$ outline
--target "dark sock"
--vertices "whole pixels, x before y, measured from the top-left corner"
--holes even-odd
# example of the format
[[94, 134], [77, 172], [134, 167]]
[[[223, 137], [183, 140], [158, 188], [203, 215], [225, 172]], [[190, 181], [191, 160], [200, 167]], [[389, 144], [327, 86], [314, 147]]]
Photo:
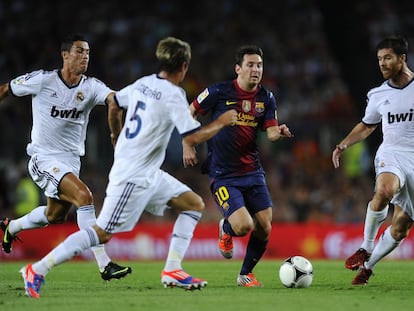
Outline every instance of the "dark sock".
[[223, 231], [228, 234], [232, 236], [236, 236], [236, 235], [227, 219], [225, 219], [223, 225]]
[[245, 257], [242, 266], [240, 273], [241, 275], [245, 275], [253, 271], [254, 268], [264, 253], [266, 249], [268, 242], [268, 240], [260, 240], [253, 236], [253, 233], [251, 233], [248, 243]]

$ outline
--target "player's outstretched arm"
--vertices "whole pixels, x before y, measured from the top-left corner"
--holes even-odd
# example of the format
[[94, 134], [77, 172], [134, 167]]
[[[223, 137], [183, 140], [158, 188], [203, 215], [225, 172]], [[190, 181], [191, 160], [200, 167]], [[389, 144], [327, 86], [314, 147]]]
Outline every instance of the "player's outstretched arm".
[[202, 127], [197, 131], [183, 138], [183, 142], [184, 142], [190, 146], [194, 146], [200, 143], [204, 142], [208, 140], [216, 134], [223, 128], [227, 126], [231, 126], [236, 124], [237, 120], [237, 111], [233, 109], [232, 110], [226, 111], [215, 120], [211, 122], [207, 125]]
[[228, 111], [227, 111], [221, 115], [218, 118], [207, 125], [202, 127], [197, 131], [191, 134], [184, 137], [182, 141], [183, 147], [183, 163], [184, 167], [193, 166], [197, 164], [198, 162], [196, 155], [195, 145], [199, 144], [206, 141], [212, 137], [216, 134], [223, 128], [227, 126], [232, 126], [236, 124], [237, 120], [237, 111], [233, 109]]
[[342, 154], [346, 149], [352, 145], [357, 143], [365, 139], [376, 129], [377, 125], [368, 125], [360, 121], [351, 131], [340, 143], [336, 145], [332, 153], [332, 161], [334, 168], [338, 168], [340, 165], [340, 158]]
[[272, 126], [267, 128], [266, 130], [269, 141], [273, 142], [285, 137], [290, 138], [291, 138], [294, 136], [286, 124], [281, 124], [283, 125], [276, 126]]
[[122, 128], [123, 123], [122, 121], [123, 113], [123, 109], [119, 107], [115, 99], [114, 93], [110, 93], [112, 94], [109, 94], [106, 100], [107, 101], [108, 109], [108, 123], [111, 134], [111, 141], [114, 147]]

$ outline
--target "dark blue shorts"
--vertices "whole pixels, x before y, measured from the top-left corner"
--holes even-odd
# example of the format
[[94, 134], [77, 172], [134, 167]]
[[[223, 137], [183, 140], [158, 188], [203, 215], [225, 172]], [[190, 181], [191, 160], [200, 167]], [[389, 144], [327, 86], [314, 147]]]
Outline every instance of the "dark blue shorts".
[[258, 212], [273, 206], [269, 191], [266, 182], [265, 177], [263, 173], [256, 173], [258, 174], [227, 178], [216, 178], [211, 180], [210, 188], [217, 204], [225, 218], [227, 218], [238, 209], [245, 206], [252, 216]]

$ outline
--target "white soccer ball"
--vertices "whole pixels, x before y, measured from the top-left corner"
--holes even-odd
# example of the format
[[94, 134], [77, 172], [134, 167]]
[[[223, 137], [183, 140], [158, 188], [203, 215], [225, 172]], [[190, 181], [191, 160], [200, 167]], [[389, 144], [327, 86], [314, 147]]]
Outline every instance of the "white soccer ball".
[[304, 257], [300, 256], [293, 256], [288, 258], [284, 261], [280, 267], [279, 272], [279, 277], [281, 282], [285, 287], [292, 288], [305, 288], [309, 287], [312, 283], [313, 279], [313, 267], [310, 261]]

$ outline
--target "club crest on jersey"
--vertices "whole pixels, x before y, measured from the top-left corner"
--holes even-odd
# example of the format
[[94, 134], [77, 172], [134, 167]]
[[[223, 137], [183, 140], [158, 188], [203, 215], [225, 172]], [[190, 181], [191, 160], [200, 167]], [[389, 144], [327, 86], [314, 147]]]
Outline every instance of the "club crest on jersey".
[[56, 175], [60, 170], [59, 168], [55, 167], [53, 167], [52, 170]]
[[258, 113], [262, 113], [264, 110], [264, 102], [256, 102], [255, 105], [255, 109]]
[[80, 91], [79, 91], [76, 96], [76, 100], [80, 102], [84, 100], [84, 98], [85, 98], [83, 93]]
[[224, 203], [220, 206], [224, 209], [222, 210], [226, 210], [225, 211], [229, 209], [229, 204], [226, 202], [222, 202]]
[[242, 110], [247, 113], [247, 112], [251, 111], [251, 102], [248, 100], [243, 100], [242, 103]]
[[13, 84], [20, 85], [25, 83], [28, 79], [28, 75], [25, 75], [21, 76], [13, 80]]

